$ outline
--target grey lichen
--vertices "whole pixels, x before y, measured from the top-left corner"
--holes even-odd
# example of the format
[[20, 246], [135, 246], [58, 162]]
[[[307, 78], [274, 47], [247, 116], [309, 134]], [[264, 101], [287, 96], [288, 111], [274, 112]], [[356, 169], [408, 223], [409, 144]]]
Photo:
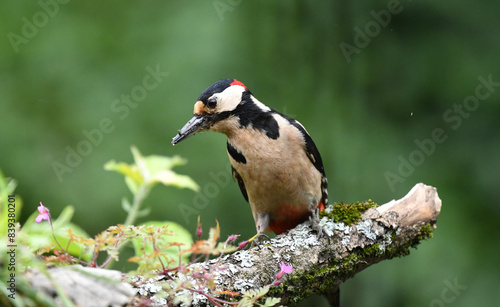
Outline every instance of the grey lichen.
[[[431, 237], [440, 207], [440, 201], [434, 188], [422, 185], [412, 189], [412, 194], [404, 199], [413, 199], [413, 203], [406, 201], [392, 201], [389, 206], [374, 208], [374, 203], [370, 201], [344, 205], [338, 209], [327, 208], [320, 221], [325, 236], [319, 239], [316, 232], [312, 230], [308, 222], [302, 224], [284, 234], [277, 236], [269, 241], [261, 242], [257, 246], [212, 260], [203, 266], [214, 276], [215, 289], [203, 289], [213, 295], [223, 290], [240, 291], [259, 288], [271, 284], [280, 270], [279, 262], [283, 262], [293, 267], [293, 272], [284, 276], [280, 281], [284, 282], [277, 287], [272, 287], [266, 295], [280, 297], [283, 305], [295, 303], [313, 294], [323, 294], [356, 274], [365, 268], [380, 261], [409, 254], [409, 249], [417, 245], [420, 241]], [[421, 211], [422, 204], [437, 209]], [[207, 305], [201, 298], [197, 298], [200, 305]], [[418, 218], [408, 219], [412, 214]], [[421, 212], [427, 212], [428, 216], [423, 216]], [[193, 295], [193, 305], [197, 304]]]
[[251, 281], [247, 279], [236, 279], [234, 283], [234, 289], [238, 290], [239, 291], [248, 290], [256, 287], [256, 285]]
[[373, 224], [372, 220], [364, 220], [362, 221], [356, 225], [357, 230], [364, 234], [367, 238], [371, 240], [375, 240], [377, 237], [379, 233], [378, 234], [377, 230], [373, 229]]
[[240, 262], [240, 266], [243, 267], [249, 268], [253, 266], [253, 261], [252, 256], [248, 251], [244, 250], [241, 250], [234, 253], [234, 259]]

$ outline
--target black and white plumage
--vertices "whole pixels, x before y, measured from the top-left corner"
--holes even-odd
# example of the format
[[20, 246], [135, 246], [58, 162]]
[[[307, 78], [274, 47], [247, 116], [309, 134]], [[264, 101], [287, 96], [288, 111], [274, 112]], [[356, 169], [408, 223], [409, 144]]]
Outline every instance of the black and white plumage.
[[232, 167], [233, 176], [238, 183], [244, 197], [250, 204], [258, 233], [269, 230], [279, 234], [306, 220], [319, 209], [323, 208], [328, 202], [327, 181], [321, 157], [313, 141], [307, 131], [299, 122], [268, 107], [255, 98], [243, 83], [234, 79], [225, 79], [215, 83], [204, 91], [199, 97], [194, 107], [194, 115], [172, 140], [174, 145], [199, 131], [208, 130], [224, 133], [227, 137], [227, 150]]

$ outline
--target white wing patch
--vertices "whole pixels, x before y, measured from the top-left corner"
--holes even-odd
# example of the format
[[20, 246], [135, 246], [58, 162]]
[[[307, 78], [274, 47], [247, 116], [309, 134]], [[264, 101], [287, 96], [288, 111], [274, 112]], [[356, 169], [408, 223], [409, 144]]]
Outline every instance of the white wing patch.
[[270, 108], [261, 102], [252, 95], [252, 97], [251, 95], [253, 101], [256, 106], [264, 112], [267, 112], [271, 110]]

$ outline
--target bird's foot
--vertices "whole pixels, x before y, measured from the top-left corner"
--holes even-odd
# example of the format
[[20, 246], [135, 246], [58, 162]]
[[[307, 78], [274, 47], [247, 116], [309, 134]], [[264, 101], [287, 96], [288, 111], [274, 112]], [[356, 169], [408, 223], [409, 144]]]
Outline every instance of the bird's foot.
[[317, 238], [319, 239], [324, 236], [323, 229], [321, 225], [320, 224], [319, 212], [319, 208], [315, 208], [317, 209], [312, 210], [312, 213], [309, 219], [311, 226], [311, 228], [317, 232]]
[[252, 243], [252, 247], [257, 245], [262, 242], [266, 239], [270, 241], [271, 240], [269, 236], [262, 232], [259, 232], [247, 241]]

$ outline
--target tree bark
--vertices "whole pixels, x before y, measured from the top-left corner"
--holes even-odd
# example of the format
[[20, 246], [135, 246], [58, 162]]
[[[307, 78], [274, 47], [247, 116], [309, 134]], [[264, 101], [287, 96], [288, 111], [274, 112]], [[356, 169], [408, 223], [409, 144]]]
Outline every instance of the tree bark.
[[[47, 300], [43, 296], [54, 298], [55, 306], [67, 306], [71, 304], [76, 306], [97, 307], [107, 306], [112, 307], [127, 306], [134, 297], [137, 291], [128, 283], [122, 281], [122, 273], [115, 270], [111, 270], [87, 267], [79, 265], [74, 265], [63, 267], [52, 267], [48, 269], [49, 278], [47, 275], [37, 271], [29, 271], [25, 276], [33, 288], [38, 292], [36, 296], [37, 299], [44, 299], [36, 302], [43, 306], [43, 300]], [[64, 297], [61, 297], [56, 287], [57, 284]]]
[[[240, 292], [251, 289], [257, 289], [277, 281], [276, 277], [280, 271], [280, 262], [293, 267], [293, 271], [280, 278], [281, 284], [272, 287], [266, 296], [280, 297], [282, 305], [291, 305], [313, 294], [326, 295], [333, 306], [338, 300], [338, 287], [343, 282], [369, 266], [384, 260], [408, 255], [410, 248], [431, 237], [441, 208], [441, 201], [435, 188], [419, 183], [402, 199], [391, 201], [381, 206], [365, 210], [358, 221], [350, 225], [323, 217], [321, 223], [325, 235], [318, 238], [317, 233], [312, 230], [308, 222], [302, 224], [284, 234], [263, 242], [247, 250], [241, 250], [204, 263], [197, 264], [212, 274], [215, 289], [200, 288], [203, 292], [222, 299], [221, 291]], [[77, 284], [75, 277], [70, 277], [75, 281], [71, 286], [67, 281], [59, 280], [60, 285], [69, 285], [64, 289], [70, 299], [79, 304], [87, 296], [94, 299], [119, 298], [119, 301], [105, 301], [107, 306], [124, 306], [124, 297], [130, 298], [130, 289], [119, 282], [109, 286], [104, 286], [105, 279], [87, 281], [84, 287]], [[156, 280], [143, 282], [138, 287], [135, 302], [140, 302], [142, 298], [152, 298], [163, 290], [155, 284]], [[40, 279], [31, 279], [31, 284], [49, 294], [54, 295], [54, 290]], [[205, 295], [191, 292], [194, 306], [210, 305]], [[50, 270], [54, 279], [68, 278], [68, 269], [59, 268]], [[102, 293], [104, 288], [108, 295], [103, 297], [94, 294]], [[87, 278], [77, 271], [79, 280]]]
[[[323, 230], [328, 236], [318, 237], [307, 222], [300, 225], [286, 233], [264, 242], [248, 250], [240, 250], [216, 260], [209, 261], [204, 267], [215, 276], [215, 289], [210, 293], [215, 296], [220, 291], [229, 290], [235, 293], [272, 284], [280, 270], [279, 262], [293, 266], [293, 272], [282, 277], [283, 283], [277, 287], [272, 287], [267, 295], [281, 298], [281, 305], [291, 305], [313, 294], [326, 295], [333, 306], [338, 299], [336, 289], [343, 282], [369, 266], [384, 260], [408, 255], [410, 247], [414, 247], [423, 240], [432, 237], [432, 231], [436, 228], [435, 224], [441, 209], [441, 201], [435, 188], [419, 183], [405, 197], [365, 211], [357, 223], [349, 225], [323, 217], [321, 223]], [[193, 294], [199, 298], [197, 306], [204, 305], [204, 296]]]

